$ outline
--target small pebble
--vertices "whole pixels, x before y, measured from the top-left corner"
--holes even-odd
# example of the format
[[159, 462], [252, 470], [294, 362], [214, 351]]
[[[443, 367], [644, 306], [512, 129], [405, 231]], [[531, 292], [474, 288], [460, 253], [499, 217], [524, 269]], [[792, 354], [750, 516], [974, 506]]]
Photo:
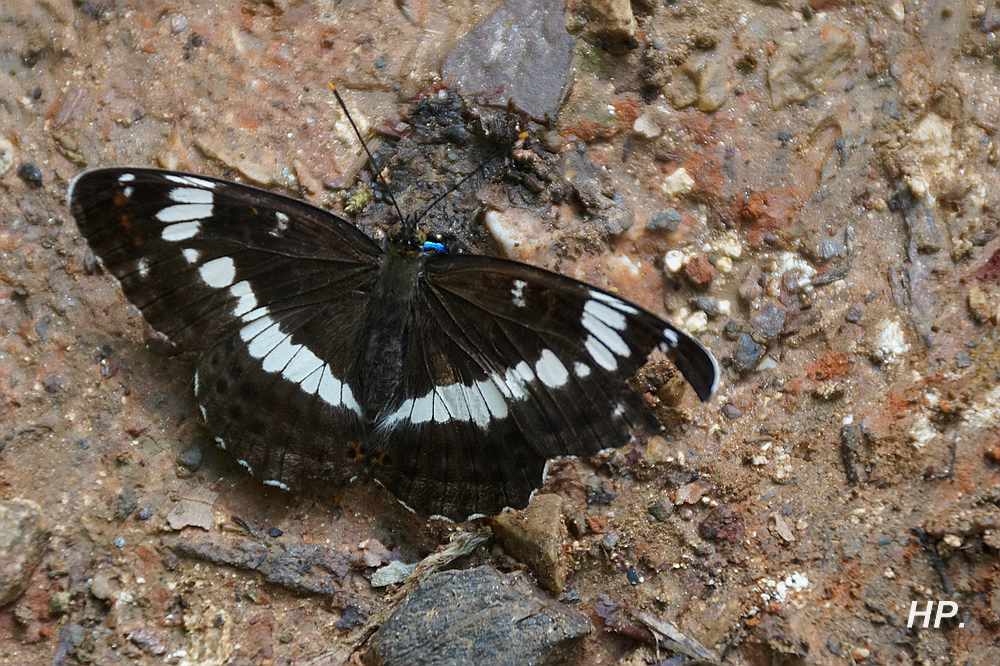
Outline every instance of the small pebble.
[[188, 448], [177, 456], [177, 463], [183, 467], [191, 471], [196, 471], [202, 463], [203, 455], [201, 447], [196, 445]]
[[275, 527], [271, 527], [268, 531], [268, 535], [273, 538], [277, 538], [283, 536], [283, 531], [279, 528]]
[[183, 32], [188, 28], [189, 22], [186, 16], [182, 14], [174, 14], [170, 20], [170, 29], [173, 34], [179, 34]]
[[17, 174], [20, 179], [29, 185], [37, 188], [42, 186], [43, 182], [43, 175], [40, 169], [32, 163], [24, 163], [17, 169]]
[[639, 584], [643, 582], [643, 577], [638, 573], [634, 567], [630, 566], [626, 572], [627, 578], [630, 584], [634, 586]]
[[856, 324], [860, 322], [863, 316], [864, 310], [863, 306], [860, 304], [853, 304], [848, 310], [845, 316], [846, 321]]
[[751, 323], [754, 333], [762, 340], [769, 341], [778, 337], [784, 329], [786, 314], [784, 309], [770, 302], [752, 319]]
[[756, 342], [749, 334], [742, 333], [738, 336], [736, 348], [733, 357], [734, 365], [738, 372], [745, 373], [752, 371], [760, 361], [766, 351], [764, 347]]
[[56, 375], [49, 375], [42, 380], [42, 384], [47, 393], [54, 394], [62, 390], [65, 384], [65, 380], [62, 376]]
[[736, 406], [731, 403], [726, 403], [722, 408], [722, 413], [727, 419], [732, 420], [736, 420], [742, 416], [742, 411]]
[[126, 544], [126, 540], [121, 536], [119, 536], [114, 539], [113, 544], [116, 548], [120, 549], [124, 548]]
[[677, 273], [683, 267], [685, 260], [685, 256], [683, 252], [676, 250], [672, 250], [667, 252], [664, 258], [664, 267], [671, 273]]
[[971, 357], [969, 353], [963, 350], [956, 354], [955, 359], [956, 367], [963, 369], [968, 367], [972, 365], [972, 361]]
[[647, 229], [655, 231], [663, 230], [673, 232], [678, 229], [682, 221], [682, 216], [678, 211], [672, 208], [668, 208], [655, 214], [651, 219], [647, 225]]
[[153, 510], [149, 507], [142, 507], [139, 511], [137, 515], [138, 520], [142, 521], [146, 521], [150, 519], [153, 515]]
[[647, 509], [648, 513], [656, 520], [659, 522], [666, 522], [671, 514], [673, 513], [674, 507], [672, 503], [664, 499], [660, 499], [652, 504]]

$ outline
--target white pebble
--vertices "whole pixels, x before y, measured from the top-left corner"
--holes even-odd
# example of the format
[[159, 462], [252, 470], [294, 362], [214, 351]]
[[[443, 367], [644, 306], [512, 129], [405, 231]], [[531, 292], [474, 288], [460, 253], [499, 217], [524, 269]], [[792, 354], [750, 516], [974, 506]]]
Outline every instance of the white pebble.
[[697, 333], [706, 329], [708, 322], [707, 314], [704, 312], [699, 310], [691, 314], [685, 321], [684, 328], [691, 333]]
[[688, 193], [692, 190], [695, 184], [694, 180], [683, 167], [678, 169], [665, 179], [662, 186], [662, 191], [669, 196], [676, 196]]
[[670, 273], [677, 273], [684, 266], [686, 257], [684, 253], [678, 250], [671, 250], [666, 253], [664, 260], [664, 265]]

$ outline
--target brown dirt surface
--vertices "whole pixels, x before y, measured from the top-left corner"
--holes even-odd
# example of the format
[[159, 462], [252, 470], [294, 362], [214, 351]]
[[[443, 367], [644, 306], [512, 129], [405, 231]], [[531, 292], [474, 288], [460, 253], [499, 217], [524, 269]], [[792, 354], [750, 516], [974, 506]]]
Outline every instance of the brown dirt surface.
[[[565, 537], [557, 557], [566, 589], [552, 599], [590, 616], [595, 630], [583, 641], [581, 664], [677, 664], [646, 617], [669, 623], [731, 664], [1000, 664], [1000, 352], [996, 288], [1000, 251], [1000, 11], [993, 1], [636, 1], [634, 36], [609, 51], [580, 22], [570, 92], [551, 128], [532, 124], [523, 159], [456, 198], [432, 218], [479, 251], [499, 253], [505, 239], [478, 214], [488, 207], [501, 222], [518, 213], [534, 244], [525, 259], [618, 292], [698, 335], [723, 365], [720, 393], [707, 405], [665, 387], [672, 373], [648, 371], [639, 383], [667, 430], [588, 459], [551, 463], [543, 492], [559, 495]], [[401, 601], [399, 587], [373, 587], [373, 573], [388, 562], [416, 563], [484, 522], [457, 524], [412, 515], [375, 484], [364, 481], [298, 496], [262, 486], [213, 446], [190, 395], [193, 359], [165, 357], [112, 278], [98, 269], [65, 204], [67, 183], [85, 167], [133, 164], [192, 171], [261, 185], [339, 211], [367, 200], [363, 154], [326, 87], [333, 78], [382, 155], [396, 155], [405, 203], [425, 200], [419, 182], [453, 182], [470, 157], [445, 143], [406, 141], [418, 103], [448, 92], [437, 76], [446, 53], [499, 1], [221, 0], [4, 0], [0, 9], [0, 498], [37, 502], [51, 537], [20, 598], [0, 609], [0, 664], [335, 664], [358, 658], [368, 636]], [[445, 566], [528, 570], [493, 539]], [[911, 602], [956, 601], [959, 615], [938, 628], [906, 627]], [[379, 232], [388, 210], [378, 201], [355, 219], [367, 232]], [[576, 150], [593, 171], [571, 182], [565, 173]], [[658, 214], [672, 211], [677, 228], [647, 227]]]

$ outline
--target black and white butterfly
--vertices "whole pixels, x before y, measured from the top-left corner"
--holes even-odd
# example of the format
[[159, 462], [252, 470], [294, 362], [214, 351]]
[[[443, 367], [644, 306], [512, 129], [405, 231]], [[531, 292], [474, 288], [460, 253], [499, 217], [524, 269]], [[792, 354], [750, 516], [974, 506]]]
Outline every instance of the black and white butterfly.
[[712, 355], [700, 343], [660, 318], [608, 292], [530, 265], [484, 256], [450, 254], [438, 243], [426, 242], [411, 220], [381, 246], [342, 218], [300, 201], [251, 187], [204, 176], [140, 168], [107, 168], [83, 172], [69, 186], [69, 206], [88, 245], [151, 325], [180, 350], [200, 353], [193, 388], [201, 415], [218, 443], [263, 483], [288, 490], [307, 480], [342, 480], [356, 473], [363, 457], [374, 476], [407, 505], [421, 511], [460, 518], [524, 505], [541, 480], [544, 464], [553, 456], [590, 454], [627, 443], [631, 429], [652, 427], [652, 417], [626, 382], [656, 349], [667, 354], [704, 401], [714, 393], [720, 372]]

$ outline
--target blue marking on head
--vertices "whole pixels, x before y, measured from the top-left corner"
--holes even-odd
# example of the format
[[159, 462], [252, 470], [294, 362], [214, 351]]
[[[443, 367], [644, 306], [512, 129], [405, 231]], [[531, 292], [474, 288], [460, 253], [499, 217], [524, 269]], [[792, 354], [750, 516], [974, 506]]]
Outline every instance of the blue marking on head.
[[421, 246], [421, 249], [424, 253], [433, 254], [437, 253], [444, 254], [448, 252], [447, 247], [442, 243], [430, 241], [424, 241]]

